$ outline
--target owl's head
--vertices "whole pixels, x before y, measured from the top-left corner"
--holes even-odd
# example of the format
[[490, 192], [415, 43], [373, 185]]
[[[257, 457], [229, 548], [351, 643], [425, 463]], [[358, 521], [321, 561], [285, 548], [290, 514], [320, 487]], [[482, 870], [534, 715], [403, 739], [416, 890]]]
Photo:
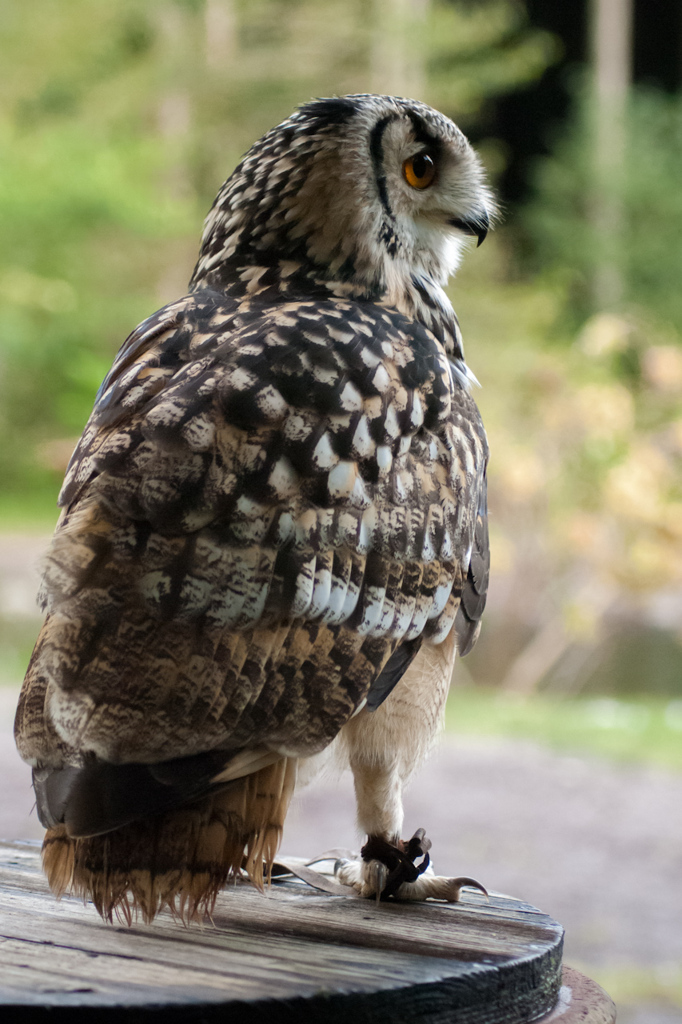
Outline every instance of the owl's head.
[[278, 266], [286, 275], [288, 267], [302, 266], [310, 277], [375, 296], [398, 293], [416, 275], [442, 285], [455, 269], [467, 237], [484, 240], [495, 208], [480, 162], [462, 132], [448, 118], [424, 104], [408, 99], [364, 94], [311, 101], [256, 142], [222, 188], [207, 219], [194, 285], [204, 281], [218, 284], [246, 266]]

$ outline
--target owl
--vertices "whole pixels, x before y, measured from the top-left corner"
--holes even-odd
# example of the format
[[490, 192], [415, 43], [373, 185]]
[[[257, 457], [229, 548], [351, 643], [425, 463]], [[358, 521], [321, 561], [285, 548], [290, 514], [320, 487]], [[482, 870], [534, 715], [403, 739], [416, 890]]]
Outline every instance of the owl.
[[473, 396], [457, 318], [443, 289], [468, 239], [484, 240], [495, 207], [480, 164], [462, 132], [446, 117], [420, 102], [376, 94], [310, 101], [255, 143], [220, 190], [208, 217], [188, 294], [146, 319], [125, 341], [100, 389], [60, 493], [61, 515], [44, 566], [40, 597], [46, 615], [21, 692], [15, 730], [20, 755], [32, 766], [38, 816], [46, 829], [42, 863], [55, 894], [70, 890], [91, 900], [105, 920], [141, 915], [148, 922], [165, 906], [187, 919], [206, 914], [228, 877], [245, 873], [261, 888], [269, 876], [293, 790], [330, 754], [353, 771], [359, 828], [367, 837], [360, 859], [339, 864], [339, 879], [365, 897], [456, 900], [465, 880], [426, 873], [429, 844], [422, 829], [403, 841], [402, 788], [431, 746], [440, 723], [456, 652], [467, 654], [478, 634], [488, 580], [486, 437]]

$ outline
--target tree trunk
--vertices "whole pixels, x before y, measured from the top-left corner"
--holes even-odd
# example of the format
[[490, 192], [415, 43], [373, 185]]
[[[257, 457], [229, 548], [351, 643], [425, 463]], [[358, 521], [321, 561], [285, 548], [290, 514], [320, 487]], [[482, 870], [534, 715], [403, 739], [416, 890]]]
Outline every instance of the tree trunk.
[[192, 112], [189, 90], [183, 73], [178, 73], [178, 68], [183, 68], [183, 56], [187, 43], [189, 14], [173, 3], [166, 3], [157, 10], [157, 23], [162, 41], [165, 69], [163, 93], [159, 96], [157, 108], [157, 129], [159, 134], [168, 144], [169, 157], [164, 174], [165, 191], [173, 198], [185, 197], [191, 190], [187, 165], [187, 148], [192, 122]]
[[212, 70], [225, 72], [229, 70], [230, 62], [234, 57], [237, 49], [237, 19], [232, 0], [206, 0], [204, 20], [205, 28], [206, 59], [208, 67]]
[[429, 0], [375, 0], [375, 28], [370, 67], [372, 90], [379, 93], [403, 96], [423, 100], [425, 96], [425, 73], [423, 48], [421, 37], [424, 23], [428, 14]]
[[591, 216], [597, 240], [598, 259], [593, 282], [593, 297], [597, 310], [612, 307], [622, 299], [624, 288], [619, 256], [621, 250], [624, 214], [622, 200], [621, 179], [626, 151], [626, 113], [629, 85], [631, 80], [633, 0], [592, 0], [591, 43], [593, 70], [593, 99], [594, 181]]

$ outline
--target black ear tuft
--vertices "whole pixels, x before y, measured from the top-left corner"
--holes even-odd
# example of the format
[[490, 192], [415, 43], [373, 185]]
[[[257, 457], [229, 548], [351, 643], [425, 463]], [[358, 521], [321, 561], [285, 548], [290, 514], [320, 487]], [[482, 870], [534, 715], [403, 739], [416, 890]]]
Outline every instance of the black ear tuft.
[[345, 124], [356, 113], [356, 104], [350, 99], [345, 97], [341, 98], [321, 98], [310, 101], [299, 108], [299, 114], [311, 122], [309, 127], [304, 130], [315, 134], [329, 126]]

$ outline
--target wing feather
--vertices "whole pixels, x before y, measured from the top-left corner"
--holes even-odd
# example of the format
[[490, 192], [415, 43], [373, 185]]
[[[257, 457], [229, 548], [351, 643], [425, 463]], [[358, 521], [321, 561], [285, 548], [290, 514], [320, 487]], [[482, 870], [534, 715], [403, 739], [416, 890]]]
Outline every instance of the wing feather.
[[207, 291], [188, 296], [147, 320], [128, 338], [102, 387], [93, 413], [68, 469], [60, 501], [65, 508], [46, 563], [43, 591], [48, 617], [31, 660], [22, 701], [45, 721], [18, 728], [21, 753], [36, 765], [56, 768], [94, 757], [114, 763], [145, 763], [262, 747], [293, 757], [324, 748], [376, 685], [374, 702], [390, 691], [422, 636], [441, 641], [456, 617], [461, 652], [470, 647], [485, 597], [487, 578], [484, 472], [488, 448], [475, 404], [451, 374], [442, 347], [424, 327], [372, 303], [306, 301], [278, 306], [238, 305], [222, 294]]
[[484, 475], [482, 484], [478, 512], [474, 532], [472, 550], [455, 624], [455, 628], [459, 654], [463, 656], [470, 652], [478, 637], [481, 626], [481, 618], [486, 602], [489, 578], [490, 560], [487, 513], [486, 482]]

